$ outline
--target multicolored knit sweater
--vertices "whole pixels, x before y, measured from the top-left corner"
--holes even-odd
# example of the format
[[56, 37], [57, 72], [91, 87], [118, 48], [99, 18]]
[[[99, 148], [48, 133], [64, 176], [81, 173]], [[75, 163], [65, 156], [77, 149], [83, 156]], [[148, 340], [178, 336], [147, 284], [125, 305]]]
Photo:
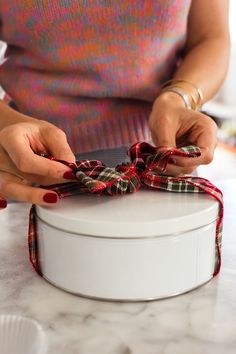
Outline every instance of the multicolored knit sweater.
[[132, 144], [137, 141], [150, 139], [147, 120], [151, 110], [153, 101], [159, 93], [161, 83], [171, 77], [179, 60], [185, 39], [187, 20], [191, 0], [36, 0], [9, 0], [0, 2], [0, 39], [7, 43], [8, 47], [0, 69], [0, 83], [20, 111], [28, 115], [49, 121], [62, 128], [67, 134], [69, 142], [74, 152], [80, 152]]

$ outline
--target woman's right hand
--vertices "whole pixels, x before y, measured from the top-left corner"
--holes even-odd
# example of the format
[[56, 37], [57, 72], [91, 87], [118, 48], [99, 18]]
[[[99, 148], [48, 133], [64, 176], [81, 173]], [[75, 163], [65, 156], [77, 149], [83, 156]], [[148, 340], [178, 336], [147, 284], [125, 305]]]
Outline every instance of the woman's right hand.
[[0, 130], [0, 208], [5, 208], [7, 198], [42, 205], [52, 205], [58, 201], [58, 197], [56, 193], [47, 189], [33, 187], [32, 184], [47, 185], [64, 182], [69, 179], [73, 179], [73, 173], [68, 167], [61, 163], [47, 159], [37, 154], [47, 153], [58, 159], [75, 162], [75, 157], [68, 144], [65, 133], [55, 126], [45, 121], [31, 118], [27, 121], [20, 121], [14, 124], [9, 125]]

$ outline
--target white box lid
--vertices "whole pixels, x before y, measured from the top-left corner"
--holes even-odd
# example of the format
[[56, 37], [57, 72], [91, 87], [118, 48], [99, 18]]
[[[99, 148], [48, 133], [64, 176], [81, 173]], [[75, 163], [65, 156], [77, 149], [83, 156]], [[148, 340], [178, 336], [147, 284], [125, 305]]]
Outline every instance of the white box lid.
[[142, 237], [152, 237], [185, 232], [194, 229], [210, 224], [217, 219], [219, 205], [217, 201], [205, 194], [185, 193], [176, 193], [146, 189], [142, 189], [134, 193], [121, 196], [95, 195], [79, 195], [62, 199], [56, 206], [48, 207], [37, 206], [36, 208], [38, 217], [45, 222], [53, 227], [78, 234], [102, 237], [133, 238]]

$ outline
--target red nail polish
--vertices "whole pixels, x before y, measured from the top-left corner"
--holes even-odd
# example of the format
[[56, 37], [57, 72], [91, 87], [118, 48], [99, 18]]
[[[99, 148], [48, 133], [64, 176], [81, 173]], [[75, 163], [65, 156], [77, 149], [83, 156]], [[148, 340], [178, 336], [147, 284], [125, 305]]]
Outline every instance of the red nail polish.
[[46, 193], [43, 197], [44, 202], [49, 203], [56, 203], [58, 201], [58, 197], [57, 194], [53, 193]]
[[1, 201], [0, 199], [0, 209], [3, 209], [7, 207], [7, 201], [2, 199]]
[[73, 171], [68, 171], [64, 173], [63, 178], [66, 179], [71, 180], [75, 180], [76, 179], [76, 175], [75, 174]]
[[174, 164], [176, 164], [176, 160], [172, 158], [170, 158], [169, 161], [169, 163]]

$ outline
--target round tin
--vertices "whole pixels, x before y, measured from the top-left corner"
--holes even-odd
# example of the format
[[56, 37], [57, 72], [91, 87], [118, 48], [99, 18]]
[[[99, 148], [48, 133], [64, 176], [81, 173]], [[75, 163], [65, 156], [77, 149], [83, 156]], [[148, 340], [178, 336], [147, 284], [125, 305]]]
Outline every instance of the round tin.
[[172, 193], [144, 188], [133, 194], [118, 196], [80, 195], [63, 199], [56, 207], [45, 207], [37, 206], [37, 214], [39, 258], [43, 275], [47, 280], [58, 287], [76, 294], [99, 299], [136, 301], [158, 299], [184, 293], [205, 283], [211, 278], [214, 270], [215, 256], [215, 243], [216, 221], [218, 214], [218, 203], [207, 195], [201, 194]]

